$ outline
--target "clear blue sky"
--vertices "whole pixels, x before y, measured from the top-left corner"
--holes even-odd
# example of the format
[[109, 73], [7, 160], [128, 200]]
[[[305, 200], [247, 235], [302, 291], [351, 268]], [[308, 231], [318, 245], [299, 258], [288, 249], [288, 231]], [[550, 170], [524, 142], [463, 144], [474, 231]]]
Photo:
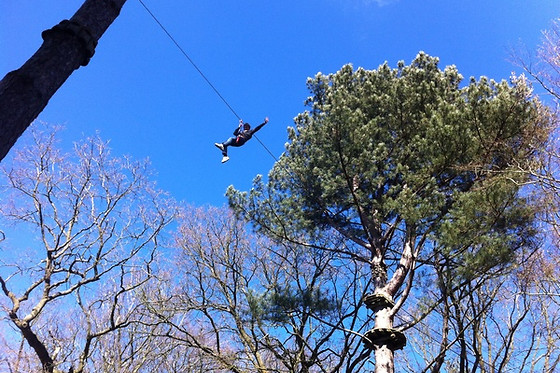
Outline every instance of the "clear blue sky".
[[[332, 73], [347, 63], [373, 70], [386, 61], [394, 67], [400, 59], [408, 63], [421, 51], [440, 58], [441, 67], [454, 64], [465, 77], [485, 75], [496, 80], [507, 79], [512, 71], [521, 70], [508, 62], [509, 49], [521, 41], [529, 48], [536, 48], [542, 30], [548, 28], [552, 19], [560, 16], [560, 0], [476, 0], [466, 1], [438, 0], [353, 0], [217, 1], [143, 0], [240, 116], [255, 126], [267, 115], [271, 122], [256, 135], [276, 157], [280, 156], [287, 140], [286, 129], [304, 108], [303, 102], [307, 96], [306, 78], [319, 72]], [[115, 154], [129, 154], [136, 158], [150, 158], [157, 173], [158, 185], [178, 199], [197, 204], [225, 204], [224, 192], [229, 184], [246, 191], [255, 175], [268, 173], [275, 160], [254, 138], [242, 148], [231, 149], [229, 163], [220, 164], [221, 154], [212, 143], [225, 140], [237, 125], [237, 119], [153, 20], [137, 0], [128, 0], [118, 18], [101, 40], [89, 65], [76, 71], [55, 95], [38, 120], [65, 125], [64, 146], [98, 130], [103, 138], [110, 140]], [[0, 5], [0, 76], [23, 65], [41, 44], [40, 32], [73, 15], [82, 0], [1, 0]]]

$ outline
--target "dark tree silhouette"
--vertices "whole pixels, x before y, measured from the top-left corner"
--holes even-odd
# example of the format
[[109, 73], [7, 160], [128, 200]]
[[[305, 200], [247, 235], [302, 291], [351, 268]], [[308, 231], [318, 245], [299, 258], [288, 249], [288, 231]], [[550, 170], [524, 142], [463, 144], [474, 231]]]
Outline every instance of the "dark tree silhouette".
[[33, 56], [22, 66], [18, 69], [8, 73], [0, 82], [0, 160], [2, 160], [24, 131], [46, 106], [53, 95], [72, 73], [80, 67], [87, 65], [94, 52], [99, 39], [117, 17], [126, 0], [86, 0], [70, 20], [64, 20], [52, 28], [42, 33], [43, 43]]

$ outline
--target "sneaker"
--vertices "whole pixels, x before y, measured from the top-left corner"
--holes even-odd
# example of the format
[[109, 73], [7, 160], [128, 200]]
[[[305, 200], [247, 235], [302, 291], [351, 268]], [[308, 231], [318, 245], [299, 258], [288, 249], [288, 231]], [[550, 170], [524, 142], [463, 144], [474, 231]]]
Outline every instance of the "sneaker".
[[224, 147], [223, 144], [219, 143], [215, 143], [215, 146], [221, 150], [224, 151]]
[[227, 162], [230, 158], [227, 156], [225, 156], [223, 157], [221, 162], [223, 163]]

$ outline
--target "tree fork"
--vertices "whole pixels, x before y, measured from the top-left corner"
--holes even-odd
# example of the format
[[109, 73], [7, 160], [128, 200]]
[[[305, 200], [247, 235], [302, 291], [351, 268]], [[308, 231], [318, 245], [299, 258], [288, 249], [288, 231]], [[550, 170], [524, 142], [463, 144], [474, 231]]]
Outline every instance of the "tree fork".
[[4, 158], [17, 140], [46, 106], [50, 99], [74, 71], [80, 67], [87, 65], [94, 52], [98, 41], [119, 14], [126, 0], [86, 0], [70, 20], [65, 20], [52, 28], [42, 33], [43, 43], [31, 58], [30, 58], [18, 69], [8, 73], [0, 82], [0, 161]]

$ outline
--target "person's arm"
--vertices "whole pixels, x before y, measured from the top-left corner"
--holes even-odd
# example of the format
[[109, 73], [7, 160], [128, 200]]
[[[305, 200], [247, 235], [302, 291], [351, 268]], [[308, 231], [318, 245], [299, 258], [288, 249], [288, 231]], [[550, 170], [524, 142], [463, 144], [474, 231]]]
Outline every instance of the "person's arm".
[[233, 134], [234, 136], [238, 136], [240, 132], [242, 127], [243, 127], [243, 121], [241, 118], [239, 121], [239, 126], [234, 130]]
[[267, 116], [264, 120], [264, 122], [259, 125], [258, 126], [251, 130], [251, 134], [253, 134], [257, 132], [259, 130], [266, 124], [267, 124], [269, 120]]

